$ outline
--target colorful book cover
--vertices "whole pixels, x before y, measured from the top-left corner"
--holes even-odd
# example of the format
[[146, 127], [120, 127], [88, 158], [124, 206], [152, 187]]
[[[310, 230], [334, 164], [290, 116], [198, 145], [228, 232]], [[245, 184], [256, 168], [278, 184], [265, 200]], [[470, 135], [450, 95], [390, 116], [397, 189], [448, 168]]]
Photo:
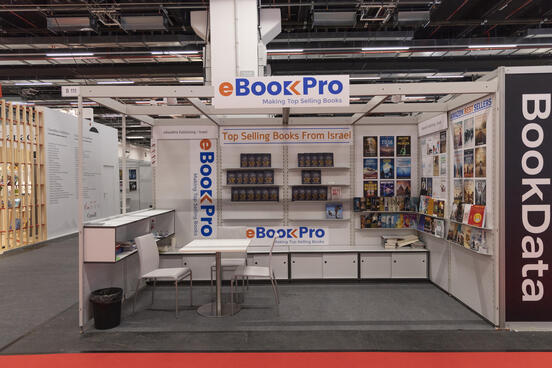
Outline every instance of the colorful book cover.
[[380, 178], [383, 179], [392, 179], [395, 177], [394, 172], [394, 159], [390, 158], [382, 158], [384, 159], [380, 159]]
[[363, 178], [366, 179], [377, 179], [378, 177], [378, 159], [376, 158], [364, 158], [363, 161]]
[[466, 178], [470, 178], [474, 176], [474, 150], [472, 149], [468, 149], [464, 150], [464, 177]]
[[464, 204], [463, 207], [463, 218], [462, 223], [467, 224], [469, 223], [469, 220], [471, 208], [472, 205], [470, 204]]
[[336, 205], [334, 204], [329, 203], [327, 204], [326, 205], [326, 219], [336, 219]]
[[395, 136], [380, 136], [380, 156], [385, 157], [393, 157], [395, 153], [394, 140]]
[[475, 180], [475, 204], [478, 205], [486, 205], [486, 180]]
[[433, 194], [433, 178], [426, 178], [427, 190], [427, 194], [428, 196], [432, 196]]
[[475, 145], [477, 146], [486, 144], [486, 130], [487, 118], [487, 114], [483, 114], [476, 117], [475, 118]]
[[376, 136], [364, 136], [363, 139], [363, 151], [364, 157], [377, 157], [378, 147], [378, 137]]
[[458, 201], [462, 202], [463, 200], [463, 182], [460, 178], [460, 180], [454, 180], [454, 184], [453, 182], [454, 188], [454, 201]]
[[384, 180], [380, 181], [380, 193], [385, 197], [391, 197], [395, 195], [394, 181], [382, 181]]
[[411, 177], [411, 159], [409, 158], [397, 158], [396, 161], [396, 175], [397, 179], [410, 179]]
[[443, 200], [439, 200], [438, 203], [438, 209], [437, 216], [444, 218], [445, 216], [445, 201]]
[[361, 210], [360, 201], [361, 203], [361, 198], [359, 197], [354, 197], [353, 202], [353, 208], [354, 212], [360, 212]]
[[464, 121], [463, 131], [464, 141], [464, 146], [465, 148], [469, 148], [474, 146], [474, 120], [473, 118], [469, 118]]
[[410, 180], [397, 180], [396, 183], [396, 195], [398, 196], [402, 196], [409, 197], [411, 193], [411, 184]]
[[336, 218], [337, 219], [343, 219], [343, 204], [339, 203], [337, 204], [335, 204]]
[[427, 213], [428, 210], [430, 197], [426, 196], [420, 196], [420, 203], [419, 212], [422, 213]]
[[378, 195], [378, 181], [364, 181], [364, 197], [366, 198], [373, 197], [377, 197]]
[[480, 228], [484, 226], [485, 216], [485, 206], [479, 205], [471, 205], [468, 221], [468, 224], [471, 225], [475, 226], [480, 227]]
[[460, 151], [455, 151], [454, 158], [454, 177], [457, 178], [462, 178], [463, 176], [463, 153], [460, 149]]
[[406, 157], [410, 157], [411, 155], [411, 137], [409, 136], [397, 136], [397, 150], [396, 155], [399, 156]]
[[447, 143], [447, 132], [445, 131], [441, 131], [440, 134], [440, 152], [441, 154], [446, 153]]
[[423, 230], [426, 232], [433, 233], [434, 227], [434, 225], [433, 218], [426, 216], [425, 215], [424, 222], [424, 226]]
[[454, 123], [453, 127], [454, 135], [453, 139], [454, 143], [454, 149], [456, 150], [462, 148], [463, 144], [463, 121], [459, 121]]
[[425, 225], [425, 216], [419, 216], [419, 220], [417, 224], [417, 230], [422, 231], [424, 231]]
[[433, 173], [432, 171], [433, 176], [438, 177], [440, 174], [440, 163], [439, 156], [434, 156], [433, 159]]
[[475, 168], [475, 177], [481, 178], [486, 177], [486, 148], [484, 147], [479, 147], [475, 148], [475, 160], [474, 164]]
[[447, 172], [447, 156], [445, 155], [440, 155], [440, 165], [439, 163], [440, 168], [439, 172], [440, 176], [446, 176]]
[[435, 226], [435, 230], [434, 235], [440, 238], [444, 238], [445, 227], [445, 223], [444, 220], [436, 219], [434, 220]]
[[433, 198], [429, 197], [428, 203], [427, 210], [426, 214], [431, 215], [435, 214], [434, 213], [434, 208], [435, 200]]
[[470, 249], [471, 249], [471, 238], [472, 228], [468, 227], [469, 226], [464, 226], [463, 229], [463, 244], [465, 248]]
[[463, 199], [465, 203], [473, 204], [474, 202], [474, 180], [465, 180], [463, 181], [464, 187], [464, 191], [463, 195], [464, 197]]
[[423, 177], [421, 179], [421, 183], [420, 196], [426, 196], [428, 195], [427, 186], [427, 178]]

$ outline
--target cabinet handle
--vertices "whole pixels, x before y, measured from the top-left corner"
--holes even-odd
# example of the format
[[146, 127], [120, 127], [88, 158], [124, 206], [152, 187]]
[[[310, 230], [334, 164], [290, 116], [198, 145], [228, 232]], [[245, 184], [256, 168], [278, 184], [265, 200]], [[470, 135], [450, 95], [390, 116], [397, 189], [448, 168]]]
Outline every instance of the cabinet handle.
[[356, 263], [355, 259], [354, 261], [353, 259], [353, 263]]
[[327, 261], [324, 261], [325, 264], [327, 264]]
[[425, 260], [422, 260], [422, 263], [425, 263]]
[[284, 260], [283, 264], [287, 264], [286, 260], [285, 262]]
[[364, 263], [364, 260], [361, 260], [362, 263]]
[[292, 261], [292, 263], [295, 263], [295, 261]]
[[395, 261], [394, 259], [393, 263], [397, 263], [396, 259]]
[[259, 262], [255, 261], [255, 265], [259, 264], [257, 263]]

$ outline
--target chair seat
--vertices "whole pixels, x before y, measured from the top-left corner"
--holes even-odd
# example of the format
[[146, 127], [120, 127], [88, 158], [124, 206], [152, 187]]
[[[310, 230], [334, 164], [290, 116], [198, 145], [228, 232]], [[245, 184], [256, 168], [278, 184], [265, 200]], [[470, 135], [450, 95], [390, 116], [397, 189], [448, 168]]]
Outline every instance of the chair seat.
[[190, 268], [186, 267], [181, 268], [162, 268], [156, 269], [146, 274], [142, 275], [142, 278], [146, 279], [150, 278], [155, 279], [162, 281], [168, 281], [166, 280], [173, 281], [179, 280], [184, 277], [190, 274]]
[[256, 266], [246, 266], [242, 268], [241, 268], [235, 272], [235, 276], [254, 277], [270, 277], [270, 268], [266, 267]]
[[[245, 258], [222, 258], [221, 261], [221, 266], [224, 267], [229, 267], [233, 266], [234, 267], [245, 266], [246, 262]], [[216, 266], [216, 262], [211, 263], [211, 267], [215, 267]]]

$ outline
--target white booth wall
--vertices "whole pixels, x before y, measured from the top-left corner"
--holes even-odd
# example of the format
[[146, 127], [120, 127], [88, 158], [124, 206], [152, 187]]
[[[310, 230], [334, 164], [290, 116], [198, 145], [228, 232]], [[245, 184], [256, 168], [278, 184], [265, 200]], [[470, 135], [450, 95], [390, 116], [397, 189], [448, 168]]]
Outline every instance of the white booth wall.
[[[43, 107], [45, 134], [44, 138], [45, 144], [46, 189], [48, 228], [48, 239], [76, 233], [78, 229], [77, 171], [78, 127], [78, 118], [70, 114]], [[117, 158], [117, 130], [113, 128], [85, 120], [83, 124], [83, 148], [84, 152], [83, 165], [84, 222], [114, 215], [119, 214], [118, 170], [119, 166]]]

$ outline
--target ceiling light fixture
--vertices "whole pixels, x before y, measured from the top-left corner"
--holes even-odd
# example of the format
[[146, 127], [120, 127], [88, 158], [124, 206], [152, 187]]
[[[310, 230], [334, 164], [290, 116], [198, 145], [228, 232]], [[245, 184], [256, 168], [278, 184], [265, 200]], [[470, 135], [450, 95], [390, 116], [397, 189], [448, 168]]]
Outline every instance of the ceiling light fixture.
[[180, 83], [203, 83], [203, 79], [198, 79], [196, 80], [179, 80]]
[[180, 51], [152, 51], [151, 54], [154, 55], [176, 55], [195, 54], [199, 54], [199, 51], [195, 50], [182, 50]]
[[354, 81], [355, 80], [379, 80], [382, 78], [378, 76], [374, 76], [372, 77], [350, 77], [350, 80]]
[[426, 78], [431, 79], [444, 79], [448, 78], [452, 79], [457, 78], [462, 78], [466, 77], [463, 75], [429, 75], [431, 76], [426, 76]]
[[97, 84], [102, 84], [106, 85], [111, 84], [133, 84], [136, 82], [132, 81], [98, 81]]
[[54, 84], [51, 82], [18, 82], [20, 83], [16, 83], [13, 85], [20, 86], [37, 86], [50, 85]]
[[410, 48], [411, 47], [403, 46], [398, 46], [396, 47], [364, 47], [363, 46], [362, 51], [392, 51], [409, 50]]
[[126, 139], [145, 139], [145, 137], [143, 136], [127, 136]]
[[303, 49], [268, 49], [267, 52], [270, 53], [297, 53], [302, 52], [305, 50]]
[[496, 44], [494, 45], [468, 45], [468, 48], [472, 49], [487, 48], [514, 48], [518, 47], [518, 45], [512, 44], [504, 44], [502, 45]]
[[51, 57], [75, 57], [90, 56], [94, 56], [94, 53], [86, 52], [82, 52], [84, 53], [47, 53], [46, 56]]

